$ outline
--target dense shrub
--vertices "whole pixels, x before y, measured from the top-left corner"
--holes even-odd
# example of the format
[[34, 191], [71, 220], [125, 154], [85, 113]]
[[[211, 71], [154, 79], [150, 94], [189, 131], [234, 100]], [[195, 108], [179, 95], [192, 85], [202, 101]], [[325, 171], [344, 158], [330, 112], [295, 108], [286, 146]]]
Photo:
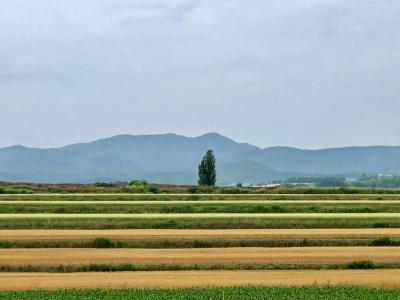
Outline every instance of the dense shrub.
[[393, 245], [393, 241], [388, 237], [382, 237], [377, 239], [376, 239], [371, 242], [371, 245], [374, 246], [389, 246]]
[[374, 269], [375, 267], [374, 263], [371, 261], [367, 261], [368, 260], [364, 261], [356, 261], [349, 263], [347, 267], [350, 269]]
[[94, 239], [92, 243], [92, 247], [95, 248], [114, 248], [116, 245], [113, 241], [107, 238], [101, 237]]

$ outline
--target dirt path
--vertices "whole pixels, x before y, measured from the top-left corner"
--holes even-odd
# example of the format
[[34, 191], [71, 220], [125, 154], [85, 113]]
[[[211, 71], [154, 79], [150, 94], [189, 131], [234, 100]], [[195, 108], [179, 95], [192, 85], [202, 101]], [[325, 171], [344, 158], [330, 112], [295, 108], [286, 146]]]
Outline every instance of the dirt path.
[[400, 262], [400, 247], [309, 247], [275, 248], [248, 248], [216, 248], [194, 249], [104, 249], [76, 248], [12, 249], [0, 249], [0, 265], [35, 265], [42, 264], [46, 265], [104, 263], [127, 263], [152, 264], [221, 264], [244, 263], [276, 263], [280, 264], [311, 263], [343, 263], [358, 260], [370, 260], [376, 262]]
[[35, 230], [0, 230], [0, 240], [66, 240], [71, 239], [86, 240], [98, 237], [107, 237], [112, 239], [125, 240], [140, 240], [181, 239], [216, 239], [220, 238], [239, 239], [340, 239], [371, 239], [384, 236], [400, 239], [400, 228], [370, 228], [368, 229], [227, 229], [203, 230], [181, 229], [132, 229], [110, 230]]
[[349, 285], [383, 287], [400, 287], [400, 270], [303, 270], [295, 270], [291, 271], [171, 271], [149, 272], [129, 272], [65, 273], [0, 273], [0, 290], [56, 289], [63, 288], [154, 288], [158, 287], [167, 288], [176, 287], [213, 286], [241, 286], [245, 285], [272, 286], [326, 285]]
[[26, 214], [10, 213], [8, 214], [0, 214], [0, 219], [103, 219], [107, 218], [112, 219], [162, 219], [203, 218], [282, 218], [329, 218], [400, 218], [400, 213], [180, 213], [167, 213], [163, 214], [159, 213], [147, 214], [148, 213], [138, 214], [111, 213], [97, 214], [98, 213], [90, 214], [84, 214], [86, 213], [78, 214], [74, 213], [70, 214], [58, 213], [46, 213]]

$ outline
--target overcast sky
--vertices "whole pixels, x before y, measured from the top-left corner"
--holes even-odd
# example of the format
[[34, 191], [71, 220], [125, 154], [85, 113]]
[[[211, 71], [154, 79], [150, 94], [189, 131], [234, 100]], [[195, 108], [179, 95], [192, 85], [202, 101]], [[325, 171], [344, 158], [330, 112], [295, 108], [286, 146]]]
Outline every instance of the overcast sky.
[[1, 0], [0, 6], [0, 146], [19, 144], [40, 147], [57, 146], [125, 133], [132, 134], [175, 133], [192, 136], [215, 131], [239, 141], [252, 143], [262, 147], [280, 145], [313, 148], [377, 144], [400, 145], [400, 1], [390, 0], [156, 0]]

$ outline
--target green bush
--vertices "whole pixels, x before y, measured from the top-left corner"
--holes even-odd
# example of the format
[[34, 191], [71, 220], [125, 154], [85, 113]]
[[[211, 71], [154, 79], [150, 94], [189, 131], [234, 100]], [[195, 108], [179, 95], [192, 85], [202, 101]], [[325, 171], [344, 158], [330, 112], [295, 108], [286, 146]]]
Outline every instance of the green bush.
[[312, 244], [309, 240], [305, 239], [303, 239], [303, 240], [299, 242], [299, 247], [308, 247], [312, 245]]
[[389, 224], [385, 222], [375, 222], [373, 225], [374, 228], [388, 228], [389, 226]]
[[0, 194], [4, 194], [5, 192], [5, 191], [1, 186], [0, 188]]
[[355, 261], [348, 264], [347, 267], [349, 269], [374, 269], [375, 267], [374, 263], [371, 261], [369, 261], [365, 260], [367, 261]]
[[129, 185], [134, 186], [147, 186], [148, 184], [148, 182], [144, 180], [134, 180], [130, 182]]
[[151, 185], [148, 189], [149, 192], [154, 194], [158, 194], [160, 192], [158, 188], [155, 186]]
[[199, 188], [197, 187], [191, 187], [187, 189], [188, 193], [192, 194], [196, 194], [200, 192]]
[[95, 238], [92, 243], [92, 247], [95, 248], [115, 248], [116, 246], [116, 244], [111, 240], [107, 238], [103, 237], [98, 237], [100, 238]]
[[374, 246], [389, 246], [393, 245], [393, 241], [388, 237], [382, 237], [377, 239], [376, 239], [371, 242], [371, 245]]
[[10, 248], [13, 248], [13, 244], [11, 242], [7, 241], [0, 241], [0, 248], [4, 248], [2, 249], [8, 248], [6, 249]]

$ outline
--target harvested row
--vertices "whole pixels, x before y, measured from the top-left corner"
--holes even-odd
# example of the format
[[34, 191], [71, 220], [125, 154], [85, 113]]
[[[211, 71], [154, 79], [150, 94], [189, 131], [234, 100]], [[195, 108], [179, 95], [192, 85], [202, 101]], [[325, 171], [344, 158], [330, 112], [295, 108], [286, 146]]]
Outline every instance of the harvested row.
[[0, 240], [68, 240], [72, 239], [81, 240], [90, 240], [99, 237], [105, 237], [118, 240], [141, 240], [145, 239], [149, 240], [170, 239], [176, 240], [209, 238], [220, 239], [224, 238], [239, 239], [343, 239], [369, 239], [378, 238], [383, 236], [396, 239], [400, 238], [400, 228], [362, 228], [358, 229], [226, 229], [220, 230], [216, 229], [212, 230], [174, 229], [131, 229], [109, 230], [45, 230], [41, 229], [25, 230], [0, 230]]
[[380, 287], [391, 287], [396, 288], [400, 287], [400, 270], [287, 270], [283, 271], [167, 271], [145, 272], [132, 272], [56, 273], [0, 273], [0, 290], [60, 289], [72, 288], [76, 289], [89, 288], [166, 288], [220, 286], [289, 286], [322, 285], [339, 286], [348, 285]]
[[246, 264], [250, 263], [259, 264], [328, 264], [352, 262], [356, 260], [373, 261], [379, 263], [396, 263], [400, 261], [400, 247], [301, 247], [293, 248], [233, 248], [183, 249], [59, 249], [0, 249], [0, 265], [36, 265], [95, 264], [118, 263], [147, 264]]

